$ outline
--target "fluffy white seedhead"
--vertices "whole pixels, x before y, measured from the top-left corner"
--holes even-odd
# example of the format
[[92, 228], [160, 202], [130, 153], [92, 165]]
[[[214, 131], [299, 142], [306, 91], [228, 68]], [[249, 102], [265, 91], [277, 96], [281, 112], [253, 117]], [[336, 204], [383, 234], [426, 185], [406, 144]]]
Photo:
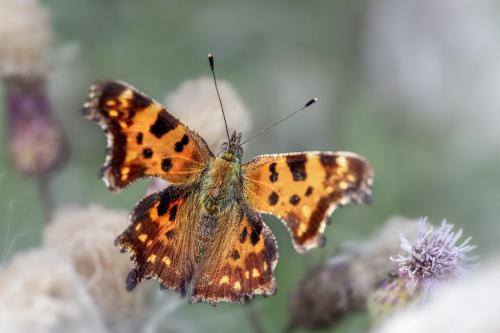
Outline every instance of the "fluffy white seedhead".
[[47, 67], [47, 60], [51, 37], [49, 22], [47, 11], [43, 8], [37, 0], [0, 0], [0, 76], [5, 78], [8, 77], [43, 77]]
[[53, 220], [44, 230], [44, 242], [46, 247], [51, 248], [69, 259], [104, 318], [111, 323], [125, 319], [135, 314], [142, 309], [147, 295], [151, 290], [147, 285], [132, 292], [128, 292], [125, 287], [125, 281], [131, 267], [130, 262], [126, 255], [121, 254], [114, 244], [114, 240], [129, 224], [127, 211], [108, 210], [99, 206], [90, 206], [88, 207], [67, 207], [58, 211]]
[[[184, 124], [196, 131], [203, 137], [210, 147], [214, 154], [217, 154], [222, 143], [227, 140], [227, 136], [220, 105], [214, 85], [213, 79], [208, 77], [201, 77], [197, 79], [184, 81], [176, 90], [167, 95], [165, 102], [167, 109], [179, 117]], [[251, 114], [232, 85], [228, 82], [223, 80], [218, 80], [219, 90], [226, 115], [230, 134], [234, 131], [241, 132], [247, 135], [252, 128]]]
[[38, 249], [27, 252], [19, 253], [9, 262], [0, 267], [0, 332], [19, 333], [23, 332], [50, 333], [76, 332], [81, 333], [87, 332], [100, 333], [107, 332], [97, 309], [88, 294], [85, 287], [69, 262], [62, 256], [52, 250], [44, 249]]

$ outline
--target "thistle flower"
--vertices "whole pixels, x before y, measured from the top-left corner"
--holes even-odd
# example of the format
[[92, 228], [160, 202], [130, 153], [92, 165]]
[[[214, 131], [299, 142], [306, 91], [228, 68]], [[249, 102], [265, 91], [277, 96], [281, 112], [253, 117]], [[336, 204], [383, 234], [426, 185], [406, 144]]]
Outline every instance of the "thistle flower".
[[476, 247], [469, 244], [470, 237], [458, 243], [462, 235], [462, 228], [454, 233], [453, 226], [444, 220], [439, 228], [435, 229], [427, 224], [427, 219], [422, 217], [419, 221], [418, 235], [415, 241], [411, 241], [400, 234], [401, 243], [400, 248], [402, 253], [390, 260], [398, 264], [398, 269], [392, 276], [382, 283], [378, 289], [370, 295], [368, 302], [369, 311], [373, 317], [380, 318], [410, 305], [423, 302], [431, 295], [436, 292], [438, 288], [443, 282], [453, 280], [463, 275], [474, 258], [467, 255]]
[[61, 128], [55, 118], [45, 85], [45, 80], [50, 37], [50, 31], [47, 13], [37, 0], [0, 0], [0, 76], [3, 80], [5, 88], [8, 136], [11, 156], [17, 171], [25, 175], [45, 176], [49, 172], [55, 169], [63, 160], [65, 149], [65, 143]]
[[485, 332], [500, 332], [500, 318], [498, 314], [498, 300], [500, 296], [500, 257], [496, 256], [482, 263], [478, 270], [474, 269], [464, 278], [443, 283], [439, 293], [439, 297], [430, 298], [425, 302], [409, 308], [383, 321], [371, 332], [378, 333], [395, 333], [399, 332], [412, 333], [429, 332], [452, 333]]
[[347, 243], [342, 244], [338, 253], [311, 270], [303, 279], [292, 292], [289, 302], [292, 327], [299, 327], [314, 329], [330, 327], [336, 324], [347, 314], [365, 309], [368, 297], [375, 289], [388, 275], [392, 271], [396, 270], [398, 265], [387, 258], [399, 248], [398, 230], [404, 229], [410, 239], [416, 238], [418, 229], [416, 221], [394, 216], [383, 227], [378, 233], [365, 242]]
[[108, 210], [98, 206], [91, 206], [86, 208], [74, 207], [66, 207], [57, 211], [52, 222], [44, 229], [44, 243], [46, 247], [56, 250], [60, 254], [68, 259], [83, 282], [92, 299], [108, 324], [114, 324], [119, 321], [137, 314], [142, 309], [151, 290], [147, 285], [143, 288], [138, 288], [132, 292], [128, 292], [125, 287], [126, 278], [130, 270], [130, 260], [119, 252], [114, 245], [114, 240], [128, 225], [128, 214], [124, 211], [116, 211]]
[[422, 218], [419, 223], [419, 232], [418, 237], [415, 243], [410, 242], [401, 234], [401, 249], [403, 252], [396, 257], [391, 259], [399, 264], [398, 272], [403, 273], [407, 280], [407, 286], [411, 289], [422, 288], [425, 293], [432, 290], [442, 281], [453, 279], [458, 277], [465, 272], [470, 262], [475, 258], [468, 257], [468, 253], [475, 249], [475, 246], [469, 244], [471, 237], [468, 237], [459, 244], [457, 243], [462, 236], [463, 232], [461, 228], [457, 232], [452, 231], [454, 226], [443, 220], [440, 227], [435, 229], [431, 226], [427, 226], [427, 218]]

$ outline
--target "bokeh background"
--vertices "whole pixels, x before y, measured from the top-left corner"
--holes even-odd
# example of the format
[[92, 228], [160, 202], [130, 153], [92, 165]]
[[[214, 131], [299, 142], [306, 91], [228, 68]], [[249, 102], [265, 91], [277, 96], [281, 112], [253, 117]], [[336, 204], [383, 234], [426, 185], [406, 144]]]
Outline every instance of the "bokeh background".
[[[281, 257], [276, 271], [278, 294], [269, 298], [259, 298], [252, 304], [267, 332], [279, 332], [287, 325], [289, 318], [287, 303], [289, 294], [308, 269], [334, 252], [341, 242], [366, 238], [394, 214], [410, 217], [428, 216], [435, 224], [444, 219], [462, 228], [478, 246], [477, 253], [486, 257], [499, 251], [500, 154], [500, 10], [498, 1], [435, 0], [311, 1], [152, 1], [43, 0], [42, 4], [49, 10], [53, 37], [48, 75], [49, 96], [69, 142], [70, 156], [65, 166], [51, 177], [49, 188], [57, 205], [98, 203], [105, 207], [130, 210], [144, 194], [148, 181], [138, 182], [118, 195], [111, 194], [95, 174], [104, 160], [105, 136], [95, 124], [84, 119], [79, 112], [93, 80], [105, 78], [120, 79], [131, 83], [161, 102], [185, 80], [210, 75], [206, 54], [214, 52], [218, 77], [231, 83], [250, 112], [251, 118], [245, 137], [281, 118], [316, 95], [320, 102], [246, 145], [245, 162], [260, 154], [309, 150], [349, 150], [366, 156], [375, 167], [374, 202], [369, 206], [349, 205], [335, 212], [332, 225], [326, 229], [326, 246], [301, 256], [293, 250], [288, 233], [279, 221], [271, 217], [265, 218], [278, 240]], [[4, 104], [0, 95], [0, 235], [4, 261], [23, 250], [35, 247], [41, 242], [44, 214], [36, 182], [17, 174], [9, 158]], [[235, 305], [181, 304], [172, 315], [198, 330], [224, 332], [253, 332], [246, 319], [245, 306]], [[364, 312], [345, 319], [333, 332], [364, 332], [370, 320]], [[172, 292], [164, 291], [163, 298], [177, 298]], [[222, 122], [221, 114], [213, 114], [213, 122]], [[182, 110], [177, 108], [176, 112], [182, 120]]]

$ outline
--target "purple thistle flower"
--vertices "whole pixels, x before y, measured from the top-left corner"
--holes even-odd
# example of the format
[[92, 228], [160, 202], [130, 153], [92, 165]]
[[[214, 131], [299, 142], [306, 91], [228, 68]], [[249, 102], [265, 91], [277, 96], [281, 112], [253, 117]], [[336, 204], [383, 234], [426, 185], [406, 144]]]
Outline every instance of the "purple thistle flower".
[[400, 235], [401, 241], [400, 249], [404, 252], [396, 257], [390, 259], [398, 263], [399, 267], [398, 271], [401, 278], [407, 279], [406, 286], [411, 293], [419, 289], [424, 297], [428, 293], [433, 291], [440, 282], [456, 278], [462, 275], [470, 265], [471, 261], [478, 257], [469, 257], [468, 253], [475, 249], [475, 246], [469, 244], [471, 237], [467, 238], [459, 244], [457, 244], [463, 233], [462, 228], [457, 231], [453, 231], [453, 225], [447, 223], [445, 219], [437, 229], [427, 225], [427, 218], [422, 218], [419, 222], [419, 232], [415, 244], [410, 243], [403, 235]]

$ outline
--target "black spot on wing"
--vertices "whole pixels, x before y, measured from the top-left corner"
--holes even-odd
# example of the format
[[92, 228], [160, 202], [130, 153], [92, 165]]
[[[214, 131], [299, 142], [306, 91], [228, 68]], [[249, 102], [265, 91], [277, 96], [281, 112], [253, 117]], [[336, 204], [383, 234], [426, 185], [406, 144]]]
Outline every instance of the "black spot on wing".
[[240, 235], [239, 241], [241, 242], [239, 243], [244, 243], [247, 237], [248, 232], [246, 227], [244, 227]]
[[172, 162], [170, 158], [166, 158], [162, 160], [161, 167], [163, 171], [168, 172], [172, 167]]
[[136, 137], [136, 141], [138, 145], [142, 144], [143, 140], [143, 133], [141, 132], [139, 132]]
[[274, 191], [269, 195], [268, 199], [268, 203], [273, 206], [276, 205], [279, 199], [279, 195], [275, 192]]
[[153, 155], [153, 150], [150, 148], [144, 148], [143, 150], [143, 154], [144, 158], [148, 159], [152, 157]]
[[151, 133], [158, 138], [160, 138], [167, 133], [172, 130], [177, 126], [177, 121], [164, 110], [163, 110], [158, 113], [157, 118], [154, 124], [151, 125], [150, 130]]
[[300, 155], [292, 155], [286, 156], [286, 160], [294, 181], [302, 181], [306, 179], [307, 175], [305, 166], [307, 161], [307, 156], [302, 154]]
[[263, 228], [263, 222], [261, 216], [257, 213], [253, 211], [247, 211], [246, 215], [252, 231], [250, 235], [250, 240], [252, 244], [252, 245], [256, 245], [259, 242], [260, 238]]
[[290, 197], [290, 200], [289, 200], [292, 205], [297, 205], [300, 201], [300, 197], [296, 194], [295, 194]]
[[182, 152], [184, 147], [181, 142], [176, 142], [174, 146], [174, 150], [179, 153]]
[[163, 215], [167, 212], [169, 203], [171, 202], [171, 198], [168, 192], [162, 193], [160, 201], [157, 207], [157, 212], [158, 216], [162, 216]]
[[189, 137], [185, 134], [184, 134], [181, 140], [175, 143], [174, 148], [175, 151], [178, 152], [182, 152], [184, 148], [184, 146], [188, 144], [189, 142]]
[[[172, 186], [169, 186], [164, 190], [156, 195], [156, 199], [159, 195], [160, 199], [159, 203], [157, 207], [157, 212], [159, 216], [163, 215], [167, 212], [169, 204], [174, 200], [178, 198], [179, 198], [179, 193], [177, 188]], [[176, 207], [175, 210], [177, 210], [177, 204], [171, 208]], [[151, 197], [155, 196], [154, 193]]]
[[178, 206], [176, 205], [172, 206], [172, 207], [170, 211], [169, 219], [170, 221], [174, 221], [176, 217], [177, 211]]
[[269, 169], [271, 173], [269, 177], [270, 181], [272, 182], [276, 182], [278, 179], [279, 175], [276, 171], [276, 163], [272, 163], [269, 165]]
[[241, 257], [240, 256], [239, 252], [235, 249], [233, 249], [230, 254], [230, 256], [233, 260], [237, 260]]
[[312, 194], [313, 190], [314, 189], [310, 186], [309, 185], [305, 193], [305, 196], [310, 196]]
[[172, 229], [168, 231], [165, 234], [165, 236], [168, 237], [166, 238], [170, 240], [174, 238], [175, 234], [175, 229]]
[[258, 234], [255, 229], [254, 232], [253, 230], [250, 236], [250, 238], [252, 245], [256, 245], [258, 242], [260, 238], [259, 234]]
[[323, 166], [327, 167], [331, 167], [335, 165], [336, 163], [336, 156], [331, 155], [327, 154], [321, 154], [320, 157], [320, 161]]

